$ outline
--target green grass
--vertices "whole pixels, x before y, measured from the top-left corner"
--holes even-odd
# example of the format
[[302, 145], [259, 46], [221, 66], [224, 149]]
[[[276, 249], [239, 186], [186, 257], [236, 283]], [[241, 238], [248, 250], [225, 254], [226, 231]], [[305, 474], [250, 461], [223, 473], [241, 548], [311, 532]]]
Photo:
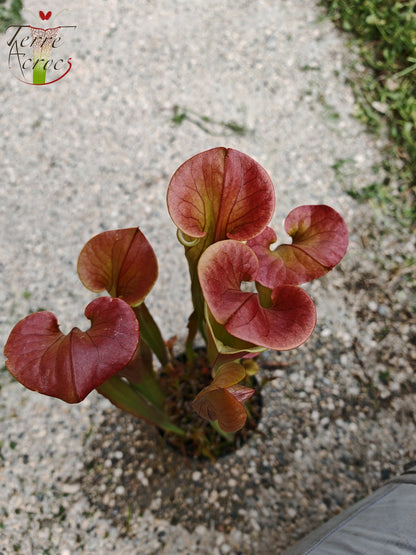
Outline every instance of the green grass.
[[12, 0], [9, 6], [10, 7], [6, 7], [6, 0], [0, 0], [0, 33], [3, 33], [7, 28], [10, 25], [18, 24], [22, 22], [21, 11], [23, 6], [22, 0]]
[[[353, 78], [353, 86], [359, 106], [359, 116], [371, 130], [377, 132], [386, 127], [390, 138], [390, 145], [383, 165], [391, 180], [397, 182], [400, 194], [398, 199], [397, 212], [401, 221], [406, 220], [408, 226], [413, 228], [416, 223], [416, 19], [416, 0], [321, 0], [321, 4], [326, 8], [329, 16], [340, 29], [351, 33], [353, 43], [358, 47], [362, 61], [369, 71], [356, 73]], [[372, 187], [376, 196], [391, 200], [389, 189], [391, 182]], [[370, 196], [372, 189], [365, 191], [363, 201]]]
[[171, 120], [174, 124], [180, 126], [185, 120], [195, 125], [201, 129], [207, 134], [216, 136], [218, 135], [227, 134], [246, 135], [249, 131], [244, 124], [242, 125], [234, 121], [219, 121], [188, 108], [175, 105], [173, 108], [173, 114]]

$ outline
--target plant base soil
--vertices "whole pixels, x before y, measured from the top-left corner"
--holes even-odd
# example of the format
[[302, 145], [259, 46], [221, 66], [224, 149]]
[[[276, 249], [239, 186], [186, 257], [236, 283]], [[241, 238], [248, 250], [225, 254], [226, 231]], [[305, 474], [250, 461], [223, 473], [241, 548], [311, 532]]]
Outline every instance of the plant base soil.
[[[186, 356], [182, 355], [174, 359], [172, 367], [167, 371], [161, 373], [160, 379], [163, 390], [168, 392], [166, 407], [173, 423], [185, 431], [186, 435], [185, 439], [173, 433], [162, 431], [161, 434], [168, 444], [182, 452], [186, 458], [200, 457], [214, 460], [234, 451], [239, 448], [245, 443], [256, 428], [261, 417], [262, 404], [260, 391], [255, 377], [248, 377], [240, 384], [255, 389], [255, 393], [245, 404], [248, 415], [245, 426], [234, 434], [228, 434], [227, 438], [219, 434], [209, 421], [203, 419], [193, 410], [192, 403], [198, 393], [212, 382], [211, 371], [203, 348], [196, 350], [196, 356], [191, 367], [188, 367]], [[229, 436], [234, 436], [231, 442]]]

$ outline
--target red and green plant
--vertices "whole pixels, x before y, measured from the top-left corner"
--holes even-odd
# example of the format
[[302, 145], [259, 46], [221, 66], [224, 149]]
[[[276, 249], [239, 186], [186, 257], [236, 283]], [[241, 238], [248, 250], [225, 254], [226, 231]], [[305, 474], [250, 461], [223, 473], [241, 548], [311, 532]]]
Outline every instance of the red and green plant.
[[[201, 365], [199, 351], [195, 346], [197, 334], [204, 340], [211, 382], [194, 394], [193, 410], [225, 436], [244, 428], [247, 417], [245, 404], [255, 391], [245, 380], [254, 374], [259, 366], [252, 359], [267, 349], [290, 350], [304, 343], [311, 335], [316, 323], [316, 311], [313, 301], [300, 285], [326, 274], [341, 260], [347, 250], [348, 232], [342, 217], [333, 209], [324, 205], [297, 207], [285, 219], [285, 229], [293, 242], [270, 249], [277, 238], [273, 230], [267, 227], [274, 213], [275, 201], [274, 187], [266, 171], [250, 157], [234, 149], [214, 148], [190, 158], [175, 172], [168, 187], [167, 202], [170, 215], [178, 230], [178, 239], [184, 246], [190, 274], [193, 311], [189, 318], [185, 347], [186, 361], [181, 367], [172, 354], [172, 341], [166, 343], [145, 302], [159, 274], [155, 252], [139, 228], [106, 231], [95, 236], [82, 249], [78, 261], [78, 277], [88, 289], [96, 293], [107, 291], [110, 296], [99, 296], [86, 307], [85, 315], [91, 322], [90, 330], [84, 332], [75, 327], [67, 336], [60, 332], [56, 317], [52, 313], [44, 311], [29, 315], [13, 327], [5, 347], [6, 365], [13, 376], [27, 388], [73, 403], [81, 402], [94, 388], [118, 407], [184, 440], [190, 434], [198, 438], [198, 430], [189, 430], [175, 419], [175, 406], [179, 406], [182, 389], [178, 383], [181, 379], [191, 384], [191, 390], [201, 383], [198, 374], [207, 374], [207, 365]], [[153, 354], [159, 360], [157, 369]]]

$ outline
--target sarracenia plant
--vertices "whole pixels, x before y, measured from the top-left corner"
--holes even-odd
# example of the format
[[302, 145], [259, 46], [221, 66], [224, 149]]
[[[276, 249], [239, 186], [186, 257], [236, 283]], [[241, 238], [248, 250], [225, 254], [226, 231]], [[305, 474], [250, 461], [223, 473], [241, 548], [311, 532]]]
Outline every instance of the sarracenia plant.
[[210, 421], [218, 432], [226, 435], [241, 429], [248, 418], [245, 403], [254, 393], [254, 389], [243, 384], [248, 374], [252, 375], [258, 367], [252, 359], [267, 349], [290, 350], [304, 343], [311, 335], [316, 323], [316, 311], [313, 301], [300, 285], [326, 274], [341, 260], [347, 250], [348, 232], [342, 217], [327, 205], [301, 206], [292, 210], [285, 220], [285, 230], [293, 241], [271, 248], [278, 238], [268, 225], [275, 210], [274, 186], [266, 171], [250, 157], [236, 150], [219, 147], [198, 154], [187, 161], [175, 172], [168, 187], [167, 202], [170, 215], [178, 229], [177, 236], [184, 247], [191, 279], [193, 311], [189, 318], [187, 339], [184, 348], [186, 356], [186, 371], [178, 375], [170, 342], [166, 343], [145, 302], [158, 276], [157, 258], [149, 242], [138, 228], [106, 231], [95, 236], [82, 249], [78, 262], [79, 279], [88, 289], [96, 293], [107, 291], [109, 295], [96, 298], [84, 310], [92, 326], [85, 332], [75, 328], [66, 335], [61, 332], [54, 314], [44, 311], [31, 314], [15, 325], [5, 346], [6, 366], [13, 376], [27, 388], [72, 403], [81, 402], [94, 388], [119, 408], [184, 439], [189, 432], [174, 418], [175, 404], [169, 387], [176, 383], [176, 396], [181, 395], [178, 379], [199, 384], [197, 373], [201, 371], [195, 346], [197, 333], [205, 342], [211, 382], [194, 394], [193, 408], [201, 417]]

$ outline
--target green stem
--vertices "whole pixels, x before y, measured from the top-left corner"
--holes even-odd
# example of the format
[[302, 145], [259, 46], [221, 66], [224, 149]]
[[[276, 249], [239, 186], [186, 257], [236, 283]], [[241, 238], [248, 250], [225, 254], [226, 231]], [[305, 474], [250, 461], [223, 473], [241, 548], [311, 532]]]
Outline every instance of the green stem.
[[206, 342], [205, 316], [204, 318], [204, 299], [197, 272], [197, 266], [188, 258], [191, 281], [191, 292], [194, 311], [195, 316], [198, 328], [201, 334]]
[[162, 366], [165, 367], [169, 360], [167, 349], [159, 328], [150, 313], [144, 302], [133, 309], [139, 322], [140, 328], [140, 335], [155, 354]]
[[151, 349], [144, 340], [140, 337], [139, 347], [130, 363], [124, 369], [118, 373], [119, 376], [127, 378], [133, 388], [141, 393], [154, 405], [159, 409], [163, 409], [166, 396], [161, 387], [153, 367], [153, 355]]
[[125, 380], [118, 376], [113, 376], [96, 389], [98, 392], [108, 399], [117, 407], [137, 417], [161, 428], [166, 431], [175, 433], [180, 436], [184, 436], [185, 432], [170, 422], [168, 415], [163, 411], [153, 405], [143, 394], [138, 391], [133, 389]]
[[197, 333], [198, 329], [198, 321], [197, 316], [195, 310], [190, 316], [188, 320], [188, 334], [187, 339], [185, 345], [185, 350], [187, 358], [188, 366], [190, 366], [195, 358], [195, 352], [193, 346], [195, 337]]
[[191, 289], [192, 299], [197, 325], [205, 341], [206, 337], [204, 311], [204, 299], [199, 281], [197, 269], [198, 262], [201, 255], [205, 249], [210, 243], [209, 238], [205, 237], [202, 241], [200, 238], [189, 238], [190, 240], [178, 229], [178, 239], [185, 249], [185, 255], [187, 259], [191, 281]]
[[216, 430], [218, 434], [225, 438], [227, 442], [232, 443], [233, 443], [236, 434], [223, 431], [219, 426], [218, 421], [218, 420], [215, 421], [210, 421], [211, 426]]

